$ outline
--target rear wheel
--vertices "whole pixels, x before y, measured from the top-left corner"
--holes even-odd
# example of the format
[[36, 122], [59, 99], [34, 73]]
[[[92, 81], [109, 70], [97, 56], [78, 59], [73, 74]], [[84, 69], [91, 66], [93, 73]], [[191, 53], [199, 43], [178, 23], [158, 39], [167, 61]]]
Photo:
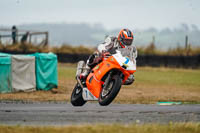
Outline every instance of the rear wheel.
[[119, 75], [114, 75], [110, 80], [110, 81], [105, 89], [105, 87], [102, 88], [99, 99], [99, 104], [103, 106], [109, 105], [114, 99], [117, 95], [120, 90], [122, 82], [122, 81]]
[[73, 90], [71, 97], [71, 104], [74, 106], [82, 106], [87, 102], [83, 99], [82, 94], [82, 90], [81, 86], [77, 83], [74, 89]]

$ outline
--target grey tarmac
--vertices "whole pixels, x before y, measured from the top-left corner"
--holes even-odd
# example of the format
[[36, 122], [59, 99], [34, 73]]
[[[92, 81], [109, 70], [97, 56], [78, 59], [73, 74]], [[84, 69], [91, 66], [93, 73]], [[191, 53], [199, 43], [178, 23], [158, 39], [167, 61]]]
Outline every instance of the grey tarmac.
[[181, 122], [200, 122], [200, 105], [196, 104], [163, 106], [150, 104], [146, 105], [147, 104], [111, 104], [108, 106], [101, 106], [97, 103], [88, 103], [81, 107], [74, 107], [69, 103], [9, 103], [0, 103], [0, 125], [34, 125], [38, 126], [51, 125], [69, 125], [103, 123], [109, 124], [116, 123], [121, 123], [125, 124], [134, 123], [158, 123]]

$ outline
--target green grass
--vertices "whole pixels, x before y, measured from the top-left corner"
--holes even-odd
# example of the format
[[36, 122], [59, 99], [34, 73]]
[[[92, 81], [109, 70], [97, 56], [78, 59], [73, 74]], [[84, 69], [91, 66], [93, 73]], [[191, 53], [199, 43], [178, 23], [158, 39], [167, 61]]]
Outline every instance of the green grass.
[[86, 125], [68, 126], [55, 127], [51, 126], [41, 127], [21, 126], [0, 126], [0, 133], [199, 133], [200, 131], [200, 124], [198, 123], [170, 123], [168, 124], [147, 124], [141, 125], [135, 124], [123, 125], [117, 124], [107, 125], [103, 124], [91, 125]]
[[[122, 86], [121, 90], [116, 98], [113, 102], [118, 103], [131, 103], [129, 104], [136, 103], [153, 104], [159, 101], [173, 101], [187, 103], [200, 103], [200, 69], [184, 69], [168, 68], [160, 67], [162, 68], [142, 67], [138, 67], [135, 76], [135, 81], [132, 85], [126, 86]], [[38, 91], [30, 93], [26, 93], [20, 92], [21, 93], [4, 94], [0, 94], [0, 100], [10, 100], [43, 101], [70, 101], [71, 91], [72, 93], [73, 88], [76, 83], [75, 77], [76, 69], [76, 64], [58, 64], [58, 89], [54, 89], [53, 91]]]
[[76, 70], [76, 66], [72, 65], [68, 66], [69, 65], [65, 66], [66, 65], [62, 66], [64, 65], [59, 65], [58, 68], [58, 75], [60, 76], [57, 76], [61, 79], [67, 79], [71, 80], [75, 79]]
[[142, 67], [144, 68], [139, 68], [135, 74], [138, 85], [139, 83], [143, 84], [147, 84], [154, 85], [152, 84], [161, 85], [166, 85], [164, 86], [172, 85], [182, 87], [198, 87], [200, 90], [200, 69], [185, 69], [167, 68], [160, 68]]
[[[152, 84], [156, 83], [160, 84], [164, 84], [169, 85], [167, 84], [184, 85], [200, 86], [200, 69], [186, 69], [168, 68], [163, 68], [142, 67], [138, 67], [138, 68], [135, 74], [137, 82], [139, 82], [147, 84]], [[64, 66], [60, 65], [59, 68], [59, 77], [67, 78], [72, 79], [74, 76], [76, 72], [76, 67], [75, 65], [69, 66]]]
[[[165, 68], [161, 67], [157, 68], [147, 67], [139, 67], [134, 75], [135, 75], [136, 82], [137, 84], [141, 84], [149, 86], [155, 85], [157, 86], [161, 85], [162, 86], [168, 86], [181, 87], [198, 88], [200, 92], [200, 69], [185, 69], [169, 68]], [[74, 78], [76, 71], [76, 66], [74, 65], [68, 66], [64, 66], [60, 65], [59, 68], [58, 75], [59, 73], [59, 78], [74, 80]]]

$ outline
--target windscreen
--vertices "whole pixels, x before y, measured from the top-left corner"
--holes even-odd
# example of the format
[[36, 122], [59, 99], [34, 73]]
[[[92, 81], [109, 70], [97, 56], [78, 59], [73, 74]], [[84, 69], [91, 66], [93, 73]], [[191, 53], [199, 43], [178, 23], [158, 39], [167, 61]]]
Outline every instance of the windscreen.
[[123, 48], [117, 49], [121, 52], [122, 56], [127, 57], [131, 60], [133, 61], [134, 60], [137, 58], [137, 50], [135, 46], [128, 46], [125, 48]]

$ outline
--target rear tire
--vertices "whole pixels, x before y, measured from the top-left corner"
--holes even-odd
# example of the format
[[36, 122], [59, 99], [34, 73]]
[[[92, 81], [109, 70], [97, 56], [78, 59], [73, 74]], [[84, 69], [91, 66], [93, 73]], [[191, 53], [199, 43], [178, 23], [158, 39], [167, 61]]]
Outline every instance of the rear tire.
[[106, 106], [110, 104], [115, 98], [119, 92], [122, 84], [122, 81], [119, 75], [114, 75], [110, 81], [109, 85], [110, 84], [112, 85], [111, 88], [110, 92], [106, 95], [104, 97], [103, 90], [105, 88], [102, 89], [99, 97], [99, 104], [103, 106]]
[[72, 92], [71, 99], [71, 104], [74, 106], [82, 106], [87, 102], [83, 99], [82, 94], [82, 90], [81, 86], [77, 83], [75, 87]]

